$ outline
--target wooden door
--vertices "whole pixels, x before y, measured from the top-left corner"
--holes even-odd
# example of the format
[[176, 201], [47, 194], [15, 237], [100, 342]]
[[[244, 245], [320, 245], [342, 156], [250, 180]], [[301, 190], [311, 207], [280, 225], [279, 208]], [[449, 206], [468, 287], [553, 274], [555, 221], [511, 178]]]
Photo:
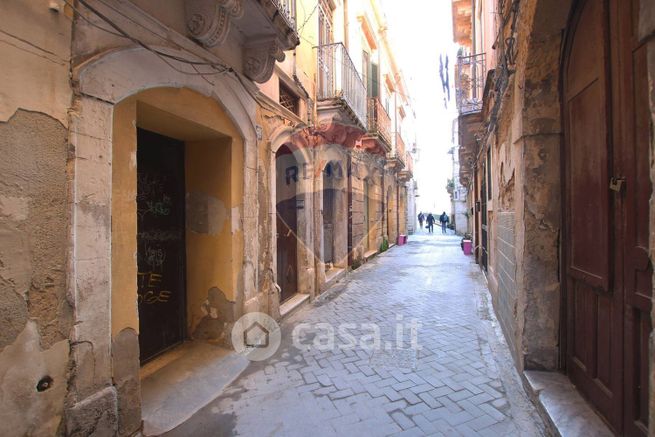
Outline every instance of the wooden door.
[[185, 321], [185, 213], [184, 144], [174, 139], [139, 129], [137, 136], [137, 229], [138, 299], [140, 359], [142, 363], [183, 341]]
[[276, 201], [277, 261], [277, 282], [281, 289], [281, 301], [287, 300], [298, 292], [298, 286], [297, 249], [298, 245], [297, 228], [297, 201], [298, 167], [292, 153], [287, 147], [283, 146], [276, 154], [276, 166], [277, 170], [276, 187]]
[[612, 61], [613, 87], [613, 112], [615, 116], [613, 138], [615, 145], [615, 175], [625, 180], [615, 196], [620, 211], [617, 218], [621, 225], [619, 245], [622, 271], [621, 279], [624, 292], [624, 389], [623, 430], [626, 435], [647, 435], [648, 423], [648, 376], [649, 362], [648, 337], [652, 329], [650, 317], [653, 273], [648, 254], [649, 240], [649, 200], [652, 190], [650, 179], [649, 148], [649, 112], [646, 52], [645, 44], [640, 44], [637, 36], [639, 0], [613, 0], [610, 7], [611, 53], [616, 61]]
[[651, 191], [649, 176], [647, 104], [645, 54], [634, 38], [636, 11], [631, 0], [587, 0], [581, 2], [574, 16], [563, 68], [563, 113], [565, 132], [564, 162], [565, 166], [564, 257], [568, 314], [567, 321], [567, 370], [573, 382], [607, 420], [616, 432], [628, 435], [646, 435], [648, 408], [648, 353], [647, 337], [652, 326], [649, 318], [652, 271], [648, 258], [648, 201]]

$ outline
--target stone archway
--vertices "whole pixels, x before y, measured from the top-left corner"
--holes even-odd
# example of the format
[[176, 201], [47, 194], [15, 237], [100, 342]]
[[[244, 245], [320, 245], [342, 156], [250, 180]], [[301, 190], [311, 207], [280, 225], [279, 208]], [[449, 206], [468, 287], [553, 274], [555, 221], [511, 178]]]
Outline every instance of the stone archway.
[[[73, 68], [75, 91], [74, 111], [70, 113], [70, 142], [73, 149], [71, 191], [74, 197], [71, 206], [73, 220], [71, 232], [73, 244], [72, 272], [70, 295], [75, 303], [75, 329], [72, 336], [72, 361], [76, 369], [87, 369], [87, 376], [75, 379], [73, 390], [80, 401], [74, 408], [88, 408], [87, 396], [93, 395], [94, 404], [117, 405], [120, 433], [131, 433], [139, 428], [141, 420], [139, 392], [138, 339], [131, 312], [112, 312], [112, 242], [112, 204], [116, 200], [112, 194], [113, 144], [124, 139], [119, 135], [112, 135], [116, 104], [144, 90], [163, 87], [178, 89], [185, 88], [220, 106], [234, 127], [242, 146], [234, 152], [240, 155], [241, 168], [232, 168], [233, 191], [238, 199], [230, 212], [232, 231], [236, 237], [232, 250], [238, 264], [235, 285], [234, 317], [242, 314], [245, 308], [253, 308], [261, 298], [257, 290], [257, 268], [258, 246], [244, 241], [257, 241], [257, 215], [248, 215], [243, 199], [257, 199], [257, 163], [255, 121], [256, 103], [236, 79], [226, 75], [217, 76], [211, 84], [200, 77], [177, 73], [162, 67], [161, 60], [147, 50], [131, 48], [100, 54]], [[121, 367], [112, 367], [112, 353], [120, 356]], [[135, 166], [130, 157], [125, 164]]]

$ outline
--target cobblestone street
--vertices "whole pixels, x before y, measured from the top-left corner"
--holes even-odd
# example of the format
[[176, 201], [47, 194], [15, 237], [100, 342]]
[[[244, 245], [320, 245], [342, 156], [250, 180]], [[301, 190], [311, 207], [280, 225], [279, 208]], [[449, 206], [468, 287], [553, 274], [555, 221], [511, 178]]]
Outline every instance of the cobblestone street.
[[[484, 278], [475, 264], [460, 251], [459, 237], [421, 234], [413, 236], [407, 245], [393, 248], [363, 266], [326, 292], [319, 300], [304, 307], [282, 323], [282, 344], [276, 355], [264, 362], [255, 362], [213, 403], [197, 414], [170, 435], [258, 435], [319, 436], [340, 435], [519, 435], [532, 436], [544, 434], [542, 422], [524, 392], [492, 312]], [[379, 326], [382, 348], [340, 348], [338, 343], [331, 351], [312, 346], [314, 339], [326, 332], [318, 323], [328, 323], [339, 333], [339, 325], [348, 324], [350, 333], [359, 339], [371, 334], [370, 323]], [[418, 319], [418, 352], [410, 348], [410, 328], [403, 329], [404, 349], [396, 349], [397, 323], [408, 325], [413, 318]], [[299, 323], [309, 324], [302, 331], [302, 350], [293, 345], [291, 333]]]

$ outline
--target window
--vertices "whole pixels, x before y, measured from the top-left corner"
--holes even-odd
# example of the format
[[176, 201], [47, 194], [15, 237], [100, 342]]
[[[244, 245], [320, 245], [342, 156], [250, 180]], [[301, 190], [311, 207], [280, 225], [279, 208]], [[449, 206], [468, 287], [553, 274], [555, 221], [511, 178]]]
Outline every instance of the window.
[[333, 42], [333, 36], [332, 32], [333, 24], [333, 16], [332, 9], [329, 4], [327, 0], [319, 0], [319, 12], [318, 16], [319, 22], [319, 46], [330, 44]]
[[284, 83], [280, 82], [279, 87], [279, 101], [280, 105], [297, 115], [299, 114], [299, 97], [290, 90]]

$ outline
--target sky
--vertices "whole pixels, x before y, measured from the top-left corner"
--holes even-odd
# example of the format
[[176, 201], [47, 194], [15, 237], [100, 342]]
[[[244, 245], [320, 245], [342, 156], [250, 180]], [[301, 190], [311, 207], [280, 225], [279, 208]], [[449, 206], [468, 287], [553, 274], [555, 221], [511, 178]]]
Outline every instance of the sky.
[[[452, 157], [448, 152], [452, 146], [452, 132], [453, 120], [457, 118], [453, 86], [454, 82], [452, 67], [456, 58], [457, 48], [453, 41], [450, 0], [380, 0], [388, 22], [388, 35], [396, 56], [397, 63], [406, 81], [416, 116], [417, 143], [420, 150], [419, 161], [415, 164], [414, 177], [418, 184], [417, 211], [451, 212], [450, 198], [446, 190], [447, 179], [452, 177]], [[451, 98], [448, 109], [444, 108], [444, 94], [439, 74], [439, 55], [449, 57], [450, 70]]]

